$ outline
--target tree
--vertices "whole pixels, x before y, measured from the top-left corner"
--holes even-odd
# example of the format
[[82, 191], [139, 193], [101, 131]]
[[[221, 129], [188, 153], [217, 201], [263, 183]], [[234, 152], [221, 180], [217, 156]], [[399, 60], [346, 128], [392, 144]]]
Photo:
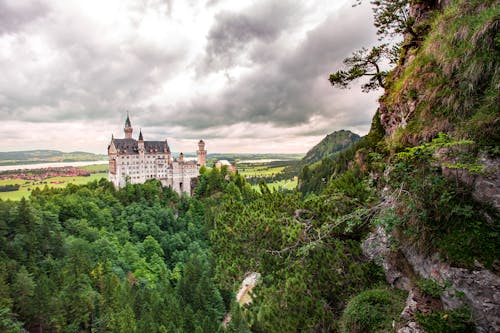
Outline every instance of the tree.
[[[408, 33], [414, 37], [417, 37], [417, 34], [413, 27], [415, 22], [414, 18], [410, 14], [410, 7], [412, 3], [412, 0], [374, 0], [370, 2], [373, 6], [374, 20], [374, 24], [377, 29], [377, 34], [383, 36], [388, 36], [392, 37], [396, 35]], [[353, 6], [354, 7], [359, 5], [364, 1], [360, 0], [356, 0]], [[436, 1], [429, 1], [428, 5], [434, 6]]]
[[[352, 81], [365, 76], [370, 77], [369, 81], [362, 86], [362, 91], [367, 92], [381, 88], [385, 88], [385, 81], [388, 71], [382, 70], [381, 65], [384, 60], [392, 64], [397, 63], [401, 53], [401, 43], [389, 45], [385, 43], [369, 49], [363, 48], [355, 52], [343, 62], [347, 69], [338, 71], [329, 75], [329, 80], [332, 86], [346, 89]], [[372, 0], [374, 16], [374, 23], [381, 40], [387, 37], [393, 37], [397, 35], [410, 35], [410, 40], [414, 40], [419, 36], [415, 29], [415, 18], [410, 15], [410, 6], [413, 0]], [[362, 0], [357, 0], [355, 6], [361, 4]]]
[[418, 37], [413, 27], [416, 20], [410, 14], [410, 10], [411, 0], [377, 0], [370, 3], [374, 6], [373, 10], [374, 14], [374, 24], [377, 29], [377, 35], [393, 37], [399, 35], [409, 34], [413, 37]]
[[379, 64], [383, 58], [388, 58], [389, 52], [387, 44], [382, 44], [382, 45], [374, 47], [370, 50], [363, 48], [361, 50], [355, 51], [351, 57], [346, 58], [343, 62], [348, 68], [347, 70], [340, 70], [333, 74], [330, 74], [329, 80], [332, 85], [343, 89], [347, 88], [350, 82], [364, 76], [370, 76], [369, 82], [362, 86], [362, 90], [365, 92], [378, 89], [379, 87], [384, 88], [385, 84], [385, 78], [388, 72], [381, 69]]

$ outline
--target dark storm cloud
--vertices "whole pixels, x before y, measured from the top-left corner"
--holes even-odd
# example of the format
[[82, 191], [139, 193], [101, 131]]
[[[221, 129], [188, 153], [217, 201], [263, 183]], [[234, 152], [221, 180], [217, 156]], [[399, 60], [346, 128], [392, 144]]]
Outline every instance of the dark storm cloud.
[[14, 126], [20, 137], [11, 136], [12, 148], [22, 138], [37, 141], [49, 128], [61, 136], [55, 142], [75, 133], [63, 133], [66, 124], [71, 124], [69, 131], [95, 124], [94, 133], [120, 133], [125, 110], [130, 110], [136, 133], [141, 126], [149, 139], [170, 137], [197, 138], [213, 138], [230, 137], [234, 140], [256, 138], [271, 141], [296, 137], [300, 145], [302, 136], [322, 135], [336, 129], [368, 126], [375, 107], [375, 95], [362, 94], [356, 87], [351, 90], [338, 90], [330, 87], [327, 78], [352, 51], [375, 42], [376, 38], [371, 21], [372, 11], [365, 5], [352, 8], [348, 2], [340, 11], [328, 0], [250, 0], [244, 9], [239, 2], [227, 0], [196, 1], [150, 0], [90, 1], [0, 1], [0, 116], [5, 127]]
[[[370, 17], [369, 9], [365, 7], [352, 8], [349, 6], [344, 8], [338, 13], [329, 16], [320, 24], [308, 33], [304, 39], [292, 52], [268, 45], [274, 54], [281, 54], [270, 62], [267, 58], [253, 67], [253, 71], [230, 85], [218, 96], [202, 96], [191, 99], [188, 103], [177, 108], [176, 117], [168, 119], [169, 122], [194, 129], [201, 129], [212, 126], [228, 125], [241, 122], [258, 123], [271, 123], [278, 127], [295, 126], [305, 123], [315, 115], [330, 118], [337, 117], [342, 126], [356, 126], [362, 123], [369, 123], [367, 105], [374, 105], [369, 101], [375, 99], [374, 95], [364, 95], [357, 90], [339, 90], [331, 88], [327, 80], [329, 74], [341, 65], [343, 58], [362, 45], [371, 45], [375, 40], [372, 24], [365, 18]], [[219, 48], [222, 52], [233, 47], [240, 50], [245, 48], [245, 41], [255, 38], [270, 39], [278, 34], [280, 29], [261, 28], [263, 32], [256, 33], [252, 28], [249, 32], [243, 32], [245, 24], [241, 25], [237, 24], [227, 25], [231, 20], [220, 17], [213, 30], [219, 31], [226, 27], [229, 32], [222, 34], [223, 38], [209, 40], [208, 50], [215, 48], [210, 43], [217, 41], [218, 45], [227, 45]], [[241, 38], [227, 37], [227, 34]], [[162, 112], [160, 106], [156, 112]], [[274, 13], [279, 18], [281, 13]], [[212, 53], [208, 52], [209, 59]]]
[[242, 61], [249, 60], [245, 58], [251, 50], [254, 42], [260, 42], [269, 43], [276, 40], [283, 32], [290, 28], [300, 20], [300, 14], [304, 9], [297, 1], [287, 1], [283, 0], [278, 2], [259, 2], [239, 13], [224, 11], [215, 15], [215, 23], [211, 28], [207, 38], [206, 57], [197, 70], [204, 75], [207, 71], [220, 70], [232, 66]]
[[[163, 43], [156, 43], [136, 37], [123, 41], [106, 41], [106, 36], [98, 38], [93, 27], [86, 25], [81, 22], [70, 22], [72, 18], [68, 16], [61, 23], [68, 23], [63, 30], [58, 24], [48, 24], [42, 37], [48, 49], [47, 59], [41, 57], [27, 43], [27, 37], [18, 30], [19, 34], [14, 37], [14, 51], [20, 50], [17, 58], [8, 59], [13, 65], [3, 64], [3, 77], [0, 81], [4, 95], [0, 102], [0, 112], [10, 119], [34, 122], [54, 122], [74, 120], [105, 119], [114, 118], [117, 110], [121, 112], [141, 99], [147, 98], [158, 90], [162, 81], [168, 79], [176, 70], [183, 59], [186, 49], [181, 46], [169, 47], [166, 35]], [[49, 22], [43, 21], [32, 23], [31, 29], [36, 30], [38, 26]], [[47, 62], [47, 65], [37, 67], [39, 62]], [[151, 1], [150, 5], [158, 5], [159, 1]], [[27, 65], [21, 71], [19, 66]], [[27, 15], [24, 11], [22, 17]]]

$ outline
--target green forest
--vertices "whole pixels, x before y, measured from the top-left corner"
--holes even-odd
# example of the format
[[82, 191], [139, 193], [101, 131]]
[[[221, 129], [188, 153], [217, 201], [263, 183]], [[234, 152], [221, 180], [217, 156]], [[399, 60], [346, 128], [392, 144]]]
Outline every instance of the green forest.
[[[381, 35], [400, 34], [406, 38], [393, 50], [387, 44], [357, 52], [344, 63], [348, 67], [330, 75], [330, 83], [343, 89], [353, 80], [371, 72], [373, 63], [386, 56], [395, 61], [393, 70], [375, 72], [362, 89], [385, 89], [368, 134], [349, 145], [300, 168], [297, 190], [278, 191], [261, 180], [256, 188], [242, 174], [229, 172], [227, 167], [208, 169], [202, 166], [193, 195], [180, 195], [155, 180], [118, 189], [104, 179], [85, 184], [54, 188], [33, 189], [28, 199], [0, 201], [0, 332], [90, 333], [105, 332], [191, 333], [374, 332], [452, 332], [497, 331], [499, 307], [491, 300], [498, 296], [500, 265], [500, 213], [492, 184], [498, 171], [498, 137], [499, 33], [500, 11], [497, 0], [453, 1], [444, 5], [437, 1], [374, 1], [375, 23]], [[249, 304], [241, 305], [235, 297], [242, 280], [254, 271], [260, 274]], [[369, 257], [366, 241], [377, 239], [386, 255]], [[411, 8], [416, 17], [391, 15]], [[400, 275], [390, 280], [388, 270], [393, 269]], [[404, 330], [416, 327], [421, 331]]]

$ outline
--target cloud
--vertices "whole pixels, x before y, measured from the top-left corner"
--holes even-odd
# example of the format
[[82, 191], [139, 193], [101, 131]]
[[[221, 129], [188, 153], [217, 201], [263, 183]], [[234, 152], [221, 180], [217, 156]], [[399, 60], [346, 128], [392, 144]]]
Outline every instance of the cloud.
[[[154, 107], [156, 113], [164, 113], [170, 123], [194, 130], [200, 130], [207, 127], [237, 124], [241, 122], [256, 123], [270, 123], [278, 127], [295, 126], [312, 121], [315, 116], [327, 117], [344, 126], [359, 125], [360, 116], [367, 125], [370, 121], [366, 113], [374, 111], [376, 96], [372, 94], [365, 95], [357, 90], [336, 90], [330, 87], [328, 80], [328, 74], [338, 68], [344, 58], [361, 45], [370, 45], [376, 40], [371, 23], [359, 20], [359, 16], [370, 16], [369, 8], [354, 8], [346, 6], [337, 12], [331, 14], [306, 34], [291, 52], [284, 52], [287, 48], [282, 49], [270, 46], [266, 48], [277, 54], [271, 61], [254, 62], [251, 71], [226, 85], [216, 96], [203, 95], [195, 96], [174, 108], [158, 106]], [[227, 46], [221, 50], [242, 48], [239, 44], [249, 40], [265, 39], [277, 36], [279, 29], [261, 29], [267, 33], [255, 33], [253, 29], [245, 33], [239, 33], [243, 28], [238, 24], [229, 26], [221, 44]], [[215, 22], [215, 26], [217, 31], [227, 26], [227, 19], [218, 17], [226, 23]], [[223, 67], [230, 70], [233, 65], [229, 62]], [[211, 50], [213, 41], [209, 39], [207, 48]], [[227, 34], [243, 38], [226, 38]], [[279, 11], [276, 16], [281, 17]]]
[[40, 1], [9, 0], [0, 0], [0, 34], [11, 33], [21, 30], [25, 25], [38, 19], [48, 14], [48, 7]]
[[274, 42], [284, 33], [293, 28], [304, 14], [304, 8], [299, 2], [288, 0], [281, 1], [260, 1], [245, 9], [241, 12], [222, 11], [215, 15], [215, 23], [211, 28], [207, 37], [206, 56], [199, 69], [203, 74], [207, 71], [221, 70], [234, 65], [239, 62], [251, 61], [248, 58], [248, 51], [259, 45], [258, 42], [268, 44]]
[[[58, 146], [69, 141], [83, 151], [86, 143], [91, 151], [99, 151], [106, 145], [111, 133], [120, 136], [125, 110], [130, 110], [136, 131], [141, 127], [149, 139], [171, 138], [185, 150], [189, 140], [203, 137], [211, 140], [213, 149], [221, 151], [232, 146], [247, 150], [263, 151], [269, 147], [265, 140], [274, 145], [296, 150], [331, 131], [344, 128], [366, 133], [376, 106], [376, 94], [363, 94], [357, 89], [337, 90], [330, 87], [327, 78], [353, 50], [376, 43], [376, 37], [371, 21], [371, 10], [365, 4], [352, 9], [350, 1], [310, 0], [235, 1], [229, 0], [196, 1], [150, 0], [24, 1], [0, 1], [0, 115], [4, 121], [0, 129], [13, 135], [5, 143], [9, 149]], [[68, 139], [84, 136], [84, 140]]]
[[[129, 11], [121, 20], [96, 24], [91, 18], [81, 16], [80, 9], [55, 5], [51, 10], [51, 14], [18, 31], [13, 35], [0, 41], [4, 47], [4, 54], [0, 54], [0, 63], [3, 75], [0, 79], [0, 87], [4, 97], [0, 107], [0, 112], [7, 114], [10, 119], [38, 122], [86, 119], [107, 118], [115, 114], [118, 109], [122, 110], [148, 97], [156, 92], [163, 81], [183, 65], [184, 57], [188, 51], [183, 45], [183, 36], [178, 36], [175, 43], [170, 43], [166, 37], [153, 38], [148, 36], [147, 25], [158, 20], [157, 29], [165, 29], [165, 35], [176, 30], [175, 24], [168, 21], [160, 21], [164, 17], [161, 11], [154, 11], [152, 17], [147, 16], [148, 6]], [[141, 22], [141, 19], [148, 20], [130, 27], [131, 20]], [[117, 28], [116, 36], [112, 36], [114, 28]], [[104, 36], [100, 36], [101, 31], [105, 32]], [[121, 25], [125, 26], [121, 29], [117, 29]]]

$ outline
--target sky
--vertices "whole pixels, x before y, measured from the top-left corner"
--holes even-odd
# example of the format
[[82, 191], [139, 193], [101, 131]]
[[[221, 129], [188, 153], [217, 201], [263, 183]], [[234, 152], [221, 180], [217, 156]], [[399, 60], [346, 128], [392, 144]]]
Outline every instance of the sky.
[[362, 93], [358, 83], [350, 89], [334, 89], [328, 81], [329, 74], [342, 68], [342, 60], [361, 47], [374, 45], [377, 41], [369, 2], [352, 8], [353, 0], [84, 0], [0, 0], [0, 131], [2, 135], [0, 151], [40, 149], [56, 149], [64, 151], [84, 151], [105, 154], [112, 134], [118, 138], [124, 137], [123, 126], [128, 110], [136, 138], [141, 128], [145, 140], [168, 140], [172, 151], [195, 151], [198, 139], [204, 139], [208, 152], [273, 153], [304, 153], [329, 133], [344, 128], [364, 136], [368, 131], [380, 92]]

